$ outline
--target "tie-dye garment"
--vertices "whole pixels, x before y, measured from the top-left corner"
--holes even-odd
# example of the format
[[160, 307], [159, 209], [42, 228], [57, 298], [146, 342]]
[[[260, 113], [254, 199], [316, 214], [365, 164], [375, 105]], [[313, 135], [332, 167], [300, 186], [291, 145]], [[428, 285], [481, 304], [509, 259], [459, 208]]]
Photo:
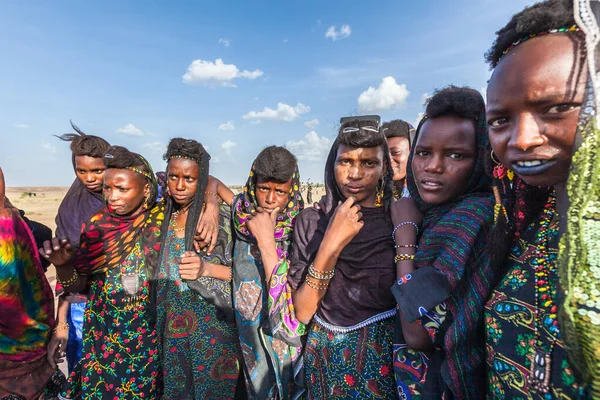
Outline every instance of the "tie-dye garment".
[[55, 372], [46, 361], [46, 345], [50, 327], [54, 325], [54, 303], [52, 291], [43, 270], [32, 233], [16, 211], [9, 211], [9, 215], [0, 217], [0, 372], [0, 398], [17, 395], [18, 398], [33, 399], [41, 394]]

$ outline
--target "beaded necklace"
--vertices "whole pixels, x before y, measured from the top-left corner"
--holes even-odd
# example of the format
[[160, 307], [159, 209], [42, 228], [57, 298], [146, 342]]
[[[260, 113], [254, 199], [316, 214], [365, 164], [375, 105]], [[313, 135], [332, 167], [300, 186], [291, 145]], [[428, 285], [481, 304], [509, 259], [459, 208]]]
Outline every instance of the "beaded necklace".
[[[550, 255], [548, 250], [549, 242], [558, 232], [557, 226], [550, 226], [555, 214], [556, 198], [554, 190], [550, 195], [544, 207], [535, 243], [535, 258], [532, 263], [535, 270], [535, 296], [536, 304], [534, 332], [535, 336], [535, 349], [532, 360], [529, 379], [533, 388], [544, 393], [548, 393], [551, 374], [551, 356], [554, 346], [558, 340], [559, 330], [557, 318], [557, 307], [555, 303], [556, 293], [556, 257]], [[541, 330], [547, 331], [551, 339], [548, 347], [541, 338]]]

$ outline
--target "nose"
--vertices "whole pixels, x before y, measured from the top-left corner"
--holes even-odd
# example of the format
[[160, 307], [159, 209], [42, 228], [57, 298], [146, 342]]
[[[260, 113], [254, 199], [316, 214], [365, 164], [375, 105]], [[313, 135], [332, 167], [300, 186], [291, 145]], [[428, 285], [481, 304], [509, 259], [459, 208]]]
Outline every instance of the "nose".
[[433, 155], [433, 156], [429, 158], [424, 168], [425, 171], [429, 173], [436, 174], [442, 174], [444, 171], [444, 159], [442, 155]]
[[513, 127], [508, 145], [508, 146], [524, 152], [531, 149], [544, 144], [545, 140], [540, 131], [540, 127], [532, 114], [526, 114], [519, 117]]
[[116, 190], [107, 190], [105, 195], [108, 201], [112, 203], [113, 203], [119, 200], [118, 191]]
[[179, 191], [184, 191], [185, 189], [184, 180], [182, 179], [177, 179], [176, 186], [176, 190]]
[[95, 176], [94, 174], [90, 172], [91, 173], [86, 173], [85, 177], [85, 181], [88, 183], [93, 183], [95, 180]]
[[355, 165], [354, 165], [350, 167], [348, 173], [348, 178], [354, 180], [359, 180], [361, 177], [361, 169], [359, 166]]
[[275, 191], [269, 191], [266, 196], [265, 200], [267, 204], [275, 204], [276, 200], [276, 196]]

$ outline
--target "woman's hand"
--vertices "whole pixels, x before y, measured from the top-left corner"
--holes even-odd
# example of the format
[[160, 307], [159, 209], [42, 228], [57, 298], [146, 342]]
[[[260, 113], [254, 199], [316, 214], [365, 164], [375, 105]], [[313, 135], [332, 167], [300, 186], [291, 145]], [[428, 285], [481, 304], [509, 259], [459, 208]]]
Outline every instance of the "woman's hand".
[[331, 245], [339, 252], [355, 237], [362, 228], [364, 224], [362, 220], [362, 214], [360, 204], [355, 204], [356, 200], [352, 195], [344, 202], [339, 204], [335, 211], [326, 231], [323, 241]]
[[40, 255], [48, 260], [57, 267], [61, 267], [72, 263], [75, 258], [75, 252], [67, 239], [60, 240], [59, 238], [55, 237], [50, 241], [45, 241], [42, 248], [39, 249]]
[[62, 363], [66, 355], [66, 351], [69, 334], [69, 330], [65, 328], [61, 328], [62, 324], [57, 324], [58, 329], [53, 332], [52, 336], [48, 345], [47, 358], [48, 361], [51, 366], [56, 369], [58, 364]]
[[417, 206], [414, 200], [410, 197], [404, 197], [399, 200], [391, 204], [391, 215], [394, 226], [404, 222], [412, 222], [420, 226], [423, 220], [423, 215]]
[[199, 251], [207, 247], [207, 254], [210, 255], [216, 246], [219, 228], [219, 221], [220, 217], [219, 210], [219, 203], [211, 196], [206, 196], [205, 201], [206, 206], [204, 211], [201, 216], [197, 226], [194, 241], [194, 248]]
[[206, 268], [208, 264], [202, 260], [200, 256], [194, 253], [186, 250], [180, 258], [179, 269], [179, 273], [181, 278], [187, 280], [195, 280], [202, 276], [206, 276]]
[[257, 207], [256, 211], [250, 216], [248, 218], [246, 222], [247, 227], [250, 232], [256, 239], [258, 243], [270, 242], [274, 241], [274, 234], [278, 216], [280, 209], [279, 207], [275, 208], [270, 214], [261, 207]]

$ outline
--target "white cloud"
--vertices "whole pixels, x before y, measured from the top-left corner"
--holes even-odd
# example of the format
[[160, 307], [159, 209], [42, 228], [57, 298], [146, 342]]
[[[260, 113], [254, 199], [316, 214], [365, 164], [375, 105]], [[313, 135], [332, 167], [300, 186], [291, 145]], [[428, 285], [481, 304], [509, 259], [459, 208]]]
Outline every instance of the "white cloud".
[[143, 136], [144, 134], [142, 130], [138, 128], [133, 124], [132, 123], [128, 123], [127, 125], [122, 128], [117, 129], [117, 133], [123, 134], [131, 136]]
[[431, 95], [428, 93], [424, 93], [421, 98], [421, 104], [424, 105], [425, 105], [427, 101], [431, 98]]
[[310, 129], [314, 129], [315, 127], [319, 125], [319, 120], [317, 119], [312, 119], [314, 120], [306, 121], [304, 124], [304, 126]]
[[158, 141], [154, 141], [156, 142], [150, 142], [143, 145], [144, 148], [147, 149], [152, 152], [157, 153], [163, 153], [166, 149], [165, 145]]
[[251, 71], [246, 70], [240, 71], [235, 64], [226, 64], [219, 57], [215, 62], [197, 59], [193, 61], [188, 67], [187, 71], [183, 77], [183, 82], [187, 84], [191, 84], [218, 85], [222, 86], [235, 87], [233, 80], [243, 78], [251, 80], [255, 79], [263, 75], [262, 71], [258, 69]]
[[244, 119], [264, 119], [282, 121], [292, 121], [296, 119], [301, 115], [310, 111], [310, 107], [303, 104], [299, 103], [294, 107], [284, 103], [278, 103], [277, 109], [266, 107], [261, 111], [251, 111], [241, 117]]
[[346, 24], [341, 26], [340, 30], [338, 31], [335, 25], [330, 26], [326, 32], [325, 37], [326, 38], [330, 38], [334, 41], [340, 40], [341, 39], [348, 38], [351, 34], [351, 29], [349, 25]]
[[360, 112], [377, 112], [399, 107], [404, 104], [409, 94], [405, 84], [398, 84], [392, 76], [384, 77], [378, 88], [369, 87], [367, 90], [360, 94], [358, 100], [358, 104]]
[[218, 41], [219, 44], [223, 44], [225, 47], [229, 47], [230, 45], [230, 40], [226, 38], [220, 38]]
[[308, 161], [320, 161], [324, 159], [330, 150], [331, 142], [327, 137], [319, 137], [315, 131], [310, 131], [305, 136], [303, 140], [287, 142], [286, 146], [299, 160]]
[[26, 129], [30, 128], [30, 125], [21, 123], [17, 124], [15, 124], [14, 127], [18, 129]]
[[226, 131], [230, 131], [235, 129], [235, 127], [233, 121], [227, 121], [229, 122], [219, 125], [218, 129], [221, 130]]
[[52, 145], [48, 142], [43, 142], [42, 144], [42, 148], [48, 153], [52, 154], [56, 154], [57, 150], [56, 146]]
[[288, 43], [288, 39], [283, 39], [283, 43]]
[[232, 148], [236, 146], [237, 144], [234, 142], [229, 140], [221, 144], [221, 147], [226, 154], [230, 157], [232, 157], [231, 152]]

